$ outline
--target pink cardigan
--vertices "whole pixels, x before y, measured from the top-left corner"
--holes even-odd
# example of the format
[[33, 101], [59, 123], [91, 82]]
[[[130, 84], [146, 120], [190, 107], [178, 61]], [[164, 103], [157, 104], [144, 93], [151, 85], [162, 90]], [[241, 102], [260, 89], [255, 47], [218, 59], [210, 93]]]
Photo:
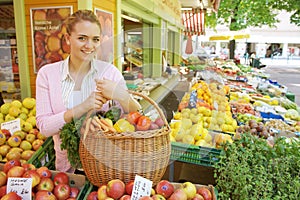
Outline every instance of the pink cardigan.
[[[53, 136], [55, 146], [54, 146], [56, 153], [56, 170], [61, 171], [66, 171], [73, 172], [71, 166], [67, 158], [67, 152], [61, 150], [60, 146], [61, 142], [59, 135], [60, 130], [66, 122], [64, 120], [64, 113], [67, 109], [63, 103], [62, 94], [62, 65], [64, 61], [60, 61], [42, 67], [39, 71], [36, 81], [36, 112], [37, 126], [42, 134], [48, 137]], [[119, 83], [121, 87], [126, 87], [126, 83], [122, 75], [118, 69], [114, 66], [108, 63], [103, 62], [98, 60], [94, 60], [97, 71], [99, 71], [99, 78], [104, 77]], [[107, 110], [109, 105], [104, 105], [103, 110]]]

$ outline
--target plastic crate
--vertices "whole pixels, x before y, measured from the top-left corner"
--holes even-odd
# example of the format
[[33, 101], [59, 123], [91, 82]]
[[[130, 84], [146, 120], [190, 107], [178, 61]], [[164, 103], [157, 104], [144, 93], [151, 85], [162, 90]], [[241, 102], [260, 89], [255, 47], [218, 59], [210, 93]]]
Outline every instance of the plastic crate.
[[221, 150], [220, 150], [213, 148], [199, 146], [186, 144], [178, 142], [172, 142], [171, 145], [171, 154], [170, 159], [173, 160], [189, 163], [205, 166], [213, 166], [219, 160], [218, 158], [220, 154]]
[[37, 150], [27, 162], [32, 164], [37, 167], [46, 166], [50, 169], [53, 170], [55, 169], [55, 157], [54, 142], [52, 137], [48, 137], [38, 150]]

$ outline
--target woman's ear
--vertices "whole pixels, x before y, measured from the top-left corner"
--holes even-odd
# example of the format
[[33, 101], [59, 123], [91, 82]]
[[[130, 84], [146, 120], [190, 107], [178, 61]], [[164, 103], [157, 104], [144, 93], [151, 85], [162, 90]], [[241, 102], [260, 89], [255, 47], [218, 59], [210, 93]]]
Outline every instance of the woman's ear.
[[67, 45], [70, 45], [70, 36], [67, 32], [66, 34], [65, 32], [64, 37]]

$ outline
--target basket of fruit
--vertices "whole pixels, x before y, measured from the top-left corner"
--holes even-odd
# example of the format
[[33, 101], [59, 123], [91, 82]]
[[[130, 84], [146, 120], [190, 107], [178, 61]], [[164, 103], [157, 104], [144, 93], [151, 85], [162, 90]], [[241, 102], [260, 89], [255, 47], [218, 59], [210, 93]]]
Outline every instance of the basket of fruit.
[[[93, 185], [99, 186], [106, 183], [112, 179], [119, 179], [126, 182], [135, 178], [135, 175], [139, 175], [145, 178], [152, 180], [154, 185], [160, 181], [163, 176], [168, 165], [171, 152], [171, 146], [169, 134], [170, 128], [163, 112], [156, 103], [150, 98], [134, 91], [128, 91], [132, 94], [143, 98], [151, 103], [158, 113], [158, 117], [154, 120], [140, 112], [132, 112], [119, 118], [116, 122], [110, 121], [106, 118], [98, 115], [93, 111], [88, 112], [81, 128], [81, 134], [79, 148], [79, 154], [82, 166], [87, 177]], [[160, 123], [154, 122], [158, 120]]]

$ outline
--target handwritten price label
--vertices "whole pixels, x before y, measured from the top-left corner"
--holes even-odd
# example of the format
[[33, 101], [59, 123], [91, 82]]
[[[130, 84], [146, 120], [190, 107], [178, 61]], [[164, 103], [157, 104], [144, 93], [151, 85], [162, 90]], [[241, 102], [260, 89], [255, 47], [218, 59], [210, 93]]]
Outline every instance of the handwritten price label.
[[31, 200], [32, 198], [32, 178], [8, 178], [7, 187], [7, 193], [11, 192], [15, 192], [24, 200]]
[[149, 180], [140, 176], [136, 175], [134, 182], [133, 189], [131, 196], [131, 200], [138, 200], [143, 196], [150, 196], [152, 187], [152, 181]]
[[5, 129], [9, 130], [11, 134], [12, 134], [17, 131], [21, 130], [21, 125], [20, 118], [17, 118], [17, 119], [6, 122], [1, 123], [1, 129]]

